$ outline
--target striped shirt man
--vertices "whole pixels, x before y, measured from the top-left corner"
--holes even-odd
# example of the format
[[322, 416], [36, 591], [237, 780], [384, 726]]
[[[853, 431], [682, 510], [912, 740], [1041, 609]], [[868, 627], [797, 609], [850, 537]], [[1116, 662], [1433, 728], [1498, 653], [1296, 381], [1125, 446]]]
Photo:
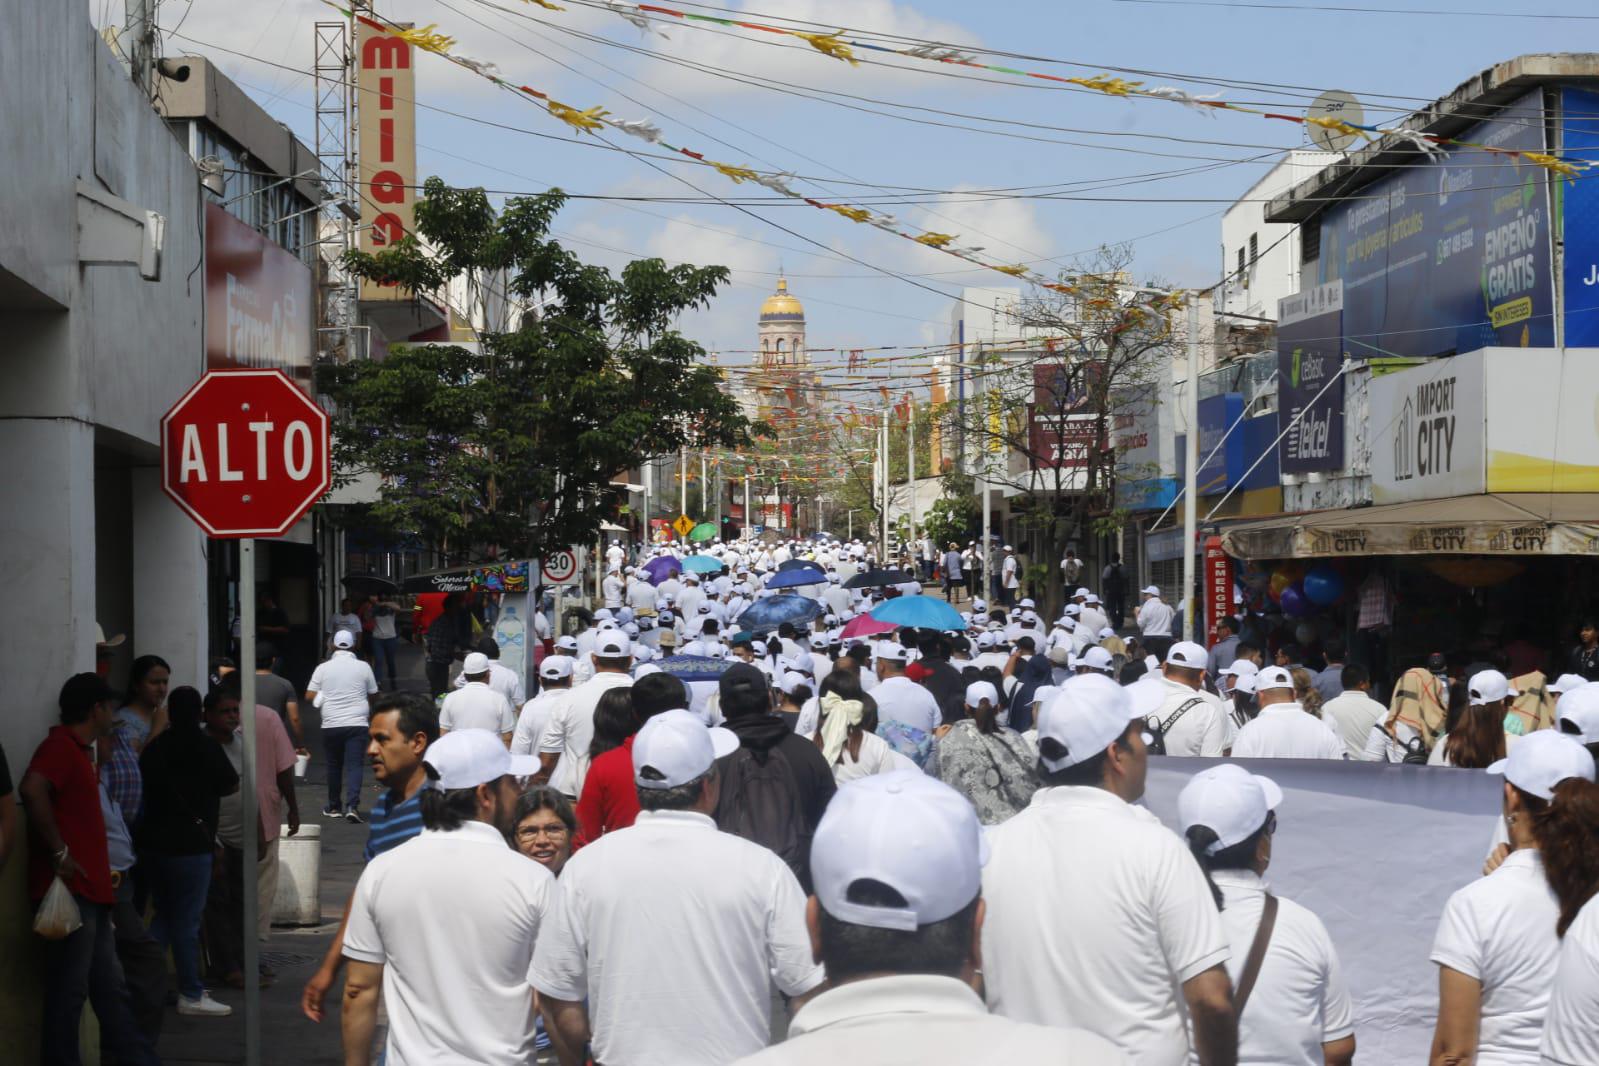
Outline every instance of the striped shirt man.
[[370, 811], [368, 838], [362, 855], [366, 862], [419, 835], [422, 830], [420, 807], [421, 789], [390, 809], [391, 798], [394, 794], [386, 791]]

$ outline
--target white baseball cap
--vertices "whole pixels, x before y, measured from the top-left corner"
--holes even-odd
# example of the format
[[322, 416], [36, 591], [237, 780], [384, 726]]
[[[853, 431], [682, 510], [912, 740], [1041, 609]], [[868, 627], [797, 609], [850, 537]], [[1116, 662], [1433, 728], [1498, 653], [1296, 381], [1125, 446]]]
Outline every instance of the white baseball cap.
[[622, 658], [631, 656], [631, 643], [626, 634], [619, 631], [605, 631], [599, 635], [594, 644], [593, 655], [602, 658]]
[[443, 790], [467, 789], [498, 780], [506, 775], [529, 776], [539, 771], [539, 759], [532, 755], [512, 755], [498, 734], [484, 729], [468, 729], [450, 730], [428, 746], [422, 761], [437, 773], [436, 787]]
[[1262, 692], [1274, 689], [1294, 689], [1293, 675], [1285, 668], [1277, 666], [1271, 666], [1257, 672], [1254, 678], [1256, 691]]
[[1557, 785], [1570, 778], [1579, 778], [1592, 783], [1595, 779], [1594, 759], [1583, 745], [1571, 736], [1545, 729], [1524, 735], [1509, 751], [1506, 757], [1491, 764], [1486, 771], [1492, 774], [1502, 774], [1512, 785], [1543, 800], [1550, 800]]
[[539, 669], [539, 677], [549, 680], [561, 680], [571, 676], [573, 669], [573, 661], [570, 657], [563, 655], [549, 655], [541, 663]]
[[592, 617], [596, 621], [604, 619], [610, 619], [614, 618], [614, 614], [611, 609], [602, 607], [594, 612]]
[[1173, 644], [1166, 653], [1165, 663], [1188, 668], [1205, 669], [1208, 662], [1208, 655], [1204, 647], [1194, 642], [1180, 641]]
[[[915, 769], [859, 778], [839, 789], [827, 807], [812, 838], [810, 864], [818, 903], [830, 916], [853, 925], [909, 932], [948, 919], [972, 903], [981, 889], [981, 869], [988, 856], [988, 847], [972, 805], [960, 793]], [[849, 889], [865, 879], [893, 888], [906, 902], [906, 907], [873, 906], [849, 901]]]
[[719, 727], [707, 727], [704, 721], [687, 710], [679, 708], [666, 711], [650, 718], [635, 736], [631, 755], [637, 787], [658, 790], [671, 789], [693, 781], [709, 772], [715, 760], [736, 750], [739, 746], [738, 735]]
[[335, 632], [332, 642], [334, 647], [338, 649], [349, 649], [354, 647], [355, 643], [355, 637], [353, 633], [348, 630], [341, 629]]
[[783, 674], [780, 683], [780, 688], [785, 694], [792, 695], [798, 687], [811, 685], [811, 679], [806, 675], [797, 671], [790, 671]]
[[472, 676], [487, 673], [490, 669], [490, 661], [485, 653], [473, 652], [464, 657], [462, 668], [463, 675]]
[[984, 681], [975, 681], [966, 687], [964, 699], [965, 706], [972, 708], [978, 707], [983, 699], [987, 699], [992, 707], [999, 708], [999, 697], [997, 691], [992, 683]]
[[1231, 675], [1236, 677], [1256, 675], [1260, 669], [1252, 660], [1239, 658], [1235, 660], [1220, 672], [1225, 675]]
[[574, 653], [578, 651], [578, 645], [575, 637], [571, 635], [564, 635], [557, 638], [554, 643], [554, 646], [558, 651]]
[[1085, 598], [1085, 604], [1090, 605], [1096, 605], [1101, 602], [1099, 597], [1096, 594], [1089, 592]]
[[1108, 626], [1100, 629], [1097, 635], [1102, 639], [1106, 639], [1117, 635], [1114, 628]]
[[[1556, 707], [1556, 718], [1563, 730], [1576, 737], [1584, 744], [1599, 743], [1599, 684], [1587, 684], [1561, 695]], [[1578, 732], [1569, 733], [1568, 726]]]
[[1088, 647], [1077, 660], [1077, 665], [1108, 674], [1113, 668], [1114, 663], [1112, 654], [1106, 649], [1097, 645]]
[[981, 598], [974, 598], [972, 602], [972, 607], [973, 611], [978, 613], [985, 612], [987, 608], [986, 602]]
[[1078, 618], [1081, 614], [1081, 606], [1073, 602], [1068, 602], [1063, 610], [1063, 618]]
[[1504, 674], [1499, 671], [1491, 669], [1478, 672], [1471, 677], [1468, 686], [1469, 703], [1473, 706], [1480, 706], [1503, 700], [1512, 694], [1511, 686]]
[[1240, 692], [1252, 696], [1256, 694], [1258, 673], [1239, 673], [1234, 675], [1233, 692]]
[[1546, 691], [1557, 696], [1562, 695], [1588, 683], [1581, 675], [1570, 673], [1561, 675], [1546, 687]]
[[910, 649], [895, 641], [878, 641], [874, 648], [874, 654], [877, 659], [890, 661], [903, 662], [911, 661]]
[[1030, 610], [1036, 608], [1036, 603], [1031, 597], [1025, 597], [1019, 601], [1018, 608]]
[[1206, 849], [1211, 855], [1242, 842], [1261, 829], [1270, 814], [1282, 802], [1283, 794], [1279, 786], [1269, 778], [1253, 774], [1235, 764], [1225, 763], [1196, 773], [1178, 796], [1179, 817], [1184, 831], [1195, 826], [1206, 826], [1219, 838]]
[[1072, 598], [1087, 598], [1093, 595], [1087, 587], [1078, 587], [1072, 595]]
[[1153, 595], [1158, 597], [1160, 593], [1158, 586], [1152, 585], [1142, 589], [1142, 594], [1147, 595]]
[[976, 644], [979, 649], [990, 649], [994, 647], [995, 639], [993, 632], [985, 631], [978, 634], [976, 640]]
[[1101, 753], [1125, 734], [1129, 723], [1139, 717], [1124, 689], [1106, 676], [1095, 674], [1070, 677], [1054, 698], [1044, 707], [1037, 720], [1039, 743], [1051, 739], [1062, 745], [1067, 751], [1060, 758], [1051, 759], [1040, 753], [1040, 760], [1047, 770], [1055, 772], [1088, 760]]

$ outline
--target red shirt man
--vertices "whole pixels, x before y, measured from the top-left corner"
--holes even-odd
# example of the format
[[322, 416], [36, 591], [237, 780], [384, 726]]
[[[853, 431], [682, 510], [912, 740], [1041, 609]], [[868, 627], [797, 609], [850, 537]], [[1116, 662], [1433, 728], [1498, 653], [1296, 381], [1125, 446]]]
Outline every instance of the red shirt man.
[[97, 772], [92, 760], [93, 741], [98, 735], [109, 734], [115, 700], [109, 694], [87, 722], [52, 727], [35, 752], [24, 776], [24, 796], [28, 794], [28, 777], [47, 785], [49, 814], [60, 843], [47, 839], [48, 832], [40, 825], [44, 811], [30, 819], [34, 827], [34, 844], [29, 853], [29, 889], [32, 900], [41, 900], [59, 870], [70, 892], [93, 902], [112, 906], [115, 901], [108, 856], [106, 830], [100, 803]]

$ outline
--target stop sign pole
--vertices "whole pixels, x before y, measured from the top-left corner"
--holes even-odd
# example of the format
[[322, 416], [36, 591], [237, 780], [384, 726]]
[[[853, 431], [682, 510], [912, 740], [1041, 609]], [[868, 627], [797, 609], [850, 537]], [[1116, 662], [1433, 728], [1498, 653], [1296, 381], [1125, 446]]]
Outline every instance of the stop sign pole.
[[241, 820], [245, 828], [243, 891], [245, 1066], [258, 1066], [260, 1053], [259, 954], [257, 857], [253, 830], [258, 829], [255, 651], [256, 638], [255, 539], [284, 535], [332, 485], [328, 415], [281, 370], [209, 371], [177, 401], [161, 421], [163, 489], [210, 538], [239, 540], [239, 596], [242, 753], [241, 762]]

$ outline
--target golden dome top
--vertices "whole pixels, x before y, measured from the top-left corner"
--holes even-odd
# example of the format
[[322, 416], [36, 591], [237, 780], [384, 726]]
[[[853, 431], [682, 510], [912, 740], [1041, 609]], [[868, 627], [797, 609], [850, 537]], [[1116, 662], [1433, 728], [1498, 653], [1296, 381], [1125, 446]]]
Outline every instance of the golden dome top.
[[765, 300], [761, 306], [760, 317], [762, 321], [777, 320], [803, 320], [804, 312], [801, 302], [789, 294], [785, 278], [779, 277], [776, 292]]

